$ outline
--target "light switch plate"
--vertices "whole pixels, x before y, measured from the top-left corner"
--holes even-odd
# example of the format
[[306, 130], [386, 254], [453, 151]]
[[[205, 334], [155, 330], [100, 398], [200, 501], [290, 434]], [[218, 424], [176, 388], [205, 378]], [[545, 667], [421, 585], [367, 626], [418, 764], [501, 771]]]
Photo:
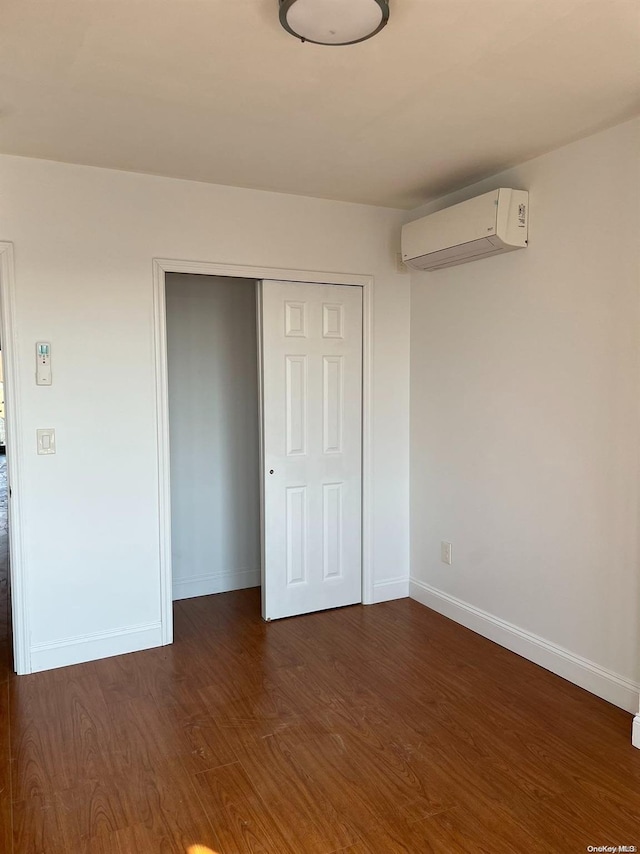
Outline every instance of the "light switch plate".
[[38, 455], [48, 455], [56, 453], [55, 444], [55, 430], [51, 428], [49, 429], [37, 429], [37, 451]]

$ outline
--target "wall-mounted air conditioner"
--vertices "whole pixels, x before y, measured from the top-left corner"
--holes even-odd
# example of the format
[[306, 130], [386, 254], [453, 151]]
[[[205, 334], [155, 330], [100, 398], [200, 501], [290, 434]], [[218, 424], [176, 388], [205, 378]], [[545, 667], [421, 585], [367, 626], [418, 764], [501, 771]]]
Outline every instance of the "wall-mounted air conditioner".
[[442, 210], [402, 226], [402, 258], [405, 264], [419, 270], [435, 270], [526, 247], [528, 240], [528, 191], [500, 188]]

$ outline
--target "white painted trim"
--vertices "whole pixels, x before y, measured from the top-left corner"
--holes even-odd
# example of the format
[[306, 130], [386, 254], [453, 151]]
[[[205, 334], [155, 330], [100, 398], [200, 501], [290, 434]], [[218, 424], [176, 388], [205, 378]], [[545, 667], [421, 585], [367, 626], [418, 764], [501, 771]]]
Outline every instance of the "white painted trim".
[[173, 600], [185, 599], [260, 586], [261, 582], [261, 576], [260, 569], [255, 569], [205, 574], [183, 578], [173, 581]]
[[410, 596], [422, 604], [446, 616], [489, 639], [625, 710], [631, 712], [637, 711], [640, 685], [624, 677], [539, 636], [518, 627], [418, 580], [410, 579]]
[[260, 542], [260, 575], [261, 597], [261, 616], [266, 621], [265, 550], [265, 480], [264, 457], [264, 413], [263, 390], [263, 339], [262, 316], [263, 292], [263, 280], [258, 280], [256, 286], [256, 322], [257, 344], [257, 370], [258, 374], [257, 385], [258, 390], [259, 466]]
[[30, 626], [28, 602], [28, 576], [23, 535], [22, 480], [20, 465], [22, 458], [22, 442], [20, 392], [15, 316], [15, 273], [13, 243], [0, 241], [0, 320], [5, 382], [8, 485], [11, 491], [9, 521], [9, 551], [13, 632], [14, 666], [17, 673], [21, 675], [32, 672], [32, 664], [30, 656]]
[[373, 528], [373, 398], [374, 306], [374, 278], [369, 276], [363, 285], [362, 300], [363, 321], [362, 332], [363, 337], [362, 346], [362, 494], [362, 600], [364, 605], [376, 603], [374, 587], [374, 555], [372, 546]]
[[369, 275], [357, 275], [342, 273], [279, 268], [224, 264], [213, 262], [189, 261], [177, 259], [162, 259], [158, 258], [153, 261], [163, 272], [182, 273], [190, 273], [237, 278], [246, 278], [260, 280], [264, 279], [308, 283], [365, 286], [371, 284], [373, 277]]
[[81, 663], [156, 647], [162, 645], [162, 627], [160, 622], [130, 626], [110, 631], [93, 633], [61, 639], [57, 641], [31, 645], [32, 672], [37, 672]]
[[155, 258], [153, 262], [154, 354], [155, 362], [159, 516], [159, 551], [162, 639], [163, 644], [171, 643], [173, 638], [170, 483], [168, 388], [165, 292], [165, 274], [169, 272], [252, 279], [257, 281], [269, 280], [357, 286], [363, 288], [363, 391], [362, 448], [362, 597], [364, 605], [375, 602], [372, 538], [373, 486], [372, 472], [373, 452], [372, 401], [373, 375], [373, 276], [330, 272], [224, 264], [208, 262]]
[[409, 597], [409, 577], [399, 577], [401, 578], [391, 579], [375, 582], [373, 592], [374, 602], [378, 603]]
[[635, 747], [640, 749], [640, 714], [636, 714], [633, 720], [632, 731], [632, 745]]
[[169, 437], [169, 414], [166, 324], [165, 269], [159, 261], [153, 260], [153, 279], [154, 343], [155, 361], [158, 467], [159, 548], [162, 645], [172, 644], [173, 640], [172, 576], [171, 567], [171, 503]]

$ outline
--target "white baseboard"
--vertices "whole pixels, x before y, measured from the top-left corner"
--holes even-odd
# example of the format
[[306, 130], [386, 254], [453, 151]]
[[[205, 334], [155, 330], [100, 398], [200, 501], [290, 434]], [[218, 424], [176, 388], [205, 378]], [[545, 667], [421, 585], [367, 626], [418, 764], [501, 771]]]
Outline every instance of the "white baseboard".
[[385, 580], [374, 583], [374, 587], [373, 604], [409, 597], [409, 581], [408, 577], [402, 577], [393, 579]]
[[173, 584], [173, 601], [259, 586], [261, 585], [260, 569], [231, 572], [207, 574], [178, 579], [174, 577]]
[[[507, 622], [418, 580], [412, 579], [410, 583], [410, 596], [422, 604], [446, 616], [489, 639], [625, 710], [633, 713], [637, 711], [640, 685], [624, 677], [547, 640]], [[640, 747], [640, 723], [634, 732]]]
[[632, 745], [635, 747], [640, 749], [640, 714], [636, 714], [633, 721], [632, 730]]
[[33, 644], [30, 650], [31, 672], [37, 672], [99, 659], [161, 646], [162, 642], [161, 622], [126, 627], [116, 630], [89, 634], [67, 638], [52, 642]]

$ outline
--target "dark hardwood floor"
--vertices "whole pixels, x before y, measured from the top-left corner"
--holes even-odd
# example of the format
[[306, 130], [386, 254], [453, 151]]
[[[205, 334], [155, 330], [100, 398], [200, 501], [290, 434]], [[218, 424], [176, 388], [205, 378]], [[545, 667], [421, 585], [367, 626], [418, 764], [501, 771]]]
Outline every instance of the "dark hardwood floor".
[[[588, 845], [640, 845], [640, 753], [630, 746], [631, 716], [409, 600], [328, 612], [265, 625], [259, 618], [259, 591], [251, 590], [176, 603], [174, 646], [19, 678], [10, 674], [8, 644], [3, 640], [0, 704], [0, 851], [9, 854], [232, 854], [236, 852], [310, 854], [374, 854], [450, 852], [586, 852]], [[2, 630], [8, 633], [6, 580], [2, 586]]]

